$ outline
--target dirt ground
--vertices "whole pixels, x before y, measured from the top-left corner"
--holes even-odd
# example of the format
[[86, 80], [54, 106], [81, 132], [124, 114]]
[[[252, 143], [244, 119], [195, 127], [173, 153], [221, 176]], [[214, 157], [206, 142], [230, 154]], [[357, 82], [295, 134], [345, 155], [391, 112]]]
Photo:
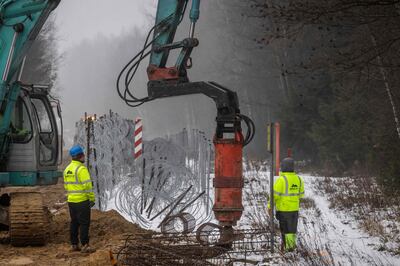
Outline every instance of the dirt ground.
[[69, 215], [63, 188], [62, 181], [59, 181], [57, 185], [25, 189], [29, 191], [40, 191], [44, 196], [44, 202], [50, 211], [50, 215], [49, 237], [47, 245], [42, 247], [13, 247], [8, 244], [0, 244], [0, 265], [81, 265], [111, 265], [109, 251], [116, 251], [121, 243], [125, 233], [136, 233], [143, 230], [137, 226], [127, 221], [114, 210], [103, 212], [96, 210], [92, 210], [90, 233], [90, 244], [98, 250], [94, 253], [89, 255], [78, 252], [70, 252], [69, 235]]

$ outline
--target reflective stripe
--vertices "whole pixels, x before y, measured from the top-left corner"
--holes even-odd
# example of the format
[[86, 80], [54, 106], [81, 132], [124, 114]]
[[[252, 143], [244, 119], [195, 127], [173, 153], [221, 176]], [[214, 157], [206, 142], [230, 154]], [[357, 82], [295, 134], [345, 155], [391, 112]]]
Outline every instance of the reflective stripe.
[[298, 196], [303, 194], [305, 193], [287, 193], [289, 194], [282, 193], [275, 191], [274, 192], [275, 195], [284, 196]]
[[288, 195], [289, 194], [288, 191], [289, 184], [288, 183], [287, 177], [284, 175], [282, 175], [284, 179], [285, 183], [285, 195]]
[[286, 194], [282, 193], [279, 192], [275, 191], [274, 191], [275, 196], [276, 195], [283, 196]]
[[302, 194], [305, 194], [303, 193], [290, 193], [286, 196], [298, 196]]
[[91, 180], [85, 180], [87, 181], [79, 182], [64, 182], [64, 184], [79, 184], [77, 185], [81, 184], [84, 184], [92, 182]]
[[79, 182], [78, 179], [78, 171], [82, 165], [80, 165], [76, 168], [75, 173], [75, 182], [78, 183]]
[[92, 190], [71, 190], [66, 192], [68, 193], [66, 194], [74, 194], [87, 193], [91, 193], [94, 191]]

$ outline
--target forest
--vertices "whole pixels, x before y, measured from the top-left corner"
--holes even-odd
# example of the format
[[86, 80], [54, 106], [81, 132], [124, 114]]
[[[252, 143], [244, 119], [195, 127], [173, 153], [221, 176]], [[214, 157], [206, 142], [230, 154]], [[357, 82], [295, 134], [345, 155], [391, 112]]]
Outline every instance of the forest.
[[400, 97], [399, 83], [400, 11], [398, 1], [365, 0], [361, 1], [345, 1], [341, 0], [327, 1], [294, 1], [251, 1], [259, 19], [265, 22], [263, 36], [259, 36], [259, 42], [266, 45], [273, 43], [283, 50], [281, 75], [286, 77], [287, 97], [282, 102], [279, 119], [283, 125], [286, 145], [300, 151], [304, 159], [309, 159], [322, 170], [334, 175], [376, 175], [387, 188], [398, 188], [400, 184], [400, 164], [398, 155], [400, 151], [400, 129], [398, 109]]
[[[312, 170], [322, 174], [339, 176], [348, 175], [376, 176], [386, 188], [400, 187], [400, 126], [398, 110], [400, 102], [399, 78], [400, 64], [400, 23], [399, 0], [369, 0], [358, 1], [332, 0], [290, 0], [284, 1], [266, 0], [222, 0], [203, 3], [196, 34], [201, 44], [193, 53], [193, 67], [189, 72], [190, 80], [214, 80], [238, 92], [242, 112], [252, 117], [256, 124], [256, 139], [244, 150], [247, 156], [253, 158], [269, 158], [266, 149], [266, 124], [270, 122], [280, 122], [282, 127], [282, 150], [293, 148], [295, 160], [304, 162]], [[211, 138], [214, 131], [215, 106], [207, 98], [197, 96], [157, 101], [139, 109], [126, 109], [117, 97], [114, 86], [116, 77], [123, 66], [140, 48], [143, 43], [146, 29], [134, 28], [120, 36], [99, 36], [92, 40], [85, 40], [68, 51], [62, 61], [53, 45], [47, 43], [56, 37], [48, 32], [52, 25], [51, 20], [35, 48], [42, 48], [42, 55], [33, 53], [35, 70], [47, 73], [49, 83], [56, 83], [55, 90], [68, 91], [63, 99], [64, 103], [77, 98], [73, 95], [79, 92], [89, 112], [105, 106], [131, 118], [140, 115], [147, 117], [144, 122], [148, 138], [176, 133], [184, 127], [203, 129]], [[66, 117], [67, 129], [71, 132], [77, 116], [83, 116], [67, 108]], [[137, 85], [139, 94], [145, 93], [146, 79], [143, 66]], [[177, 32], [177, 39], [187, 35], [188, 21], [184, 21], [182, 28]], [[105, 96], [89, 104], [84, 101], [95, 92]], [[56, 75], [59, 68], [67, 74], [60, 78]], [[28, 77], [36, 80], [39, 75], [33, 74]], [[42, 62], [44, 57], [51, 58]]]

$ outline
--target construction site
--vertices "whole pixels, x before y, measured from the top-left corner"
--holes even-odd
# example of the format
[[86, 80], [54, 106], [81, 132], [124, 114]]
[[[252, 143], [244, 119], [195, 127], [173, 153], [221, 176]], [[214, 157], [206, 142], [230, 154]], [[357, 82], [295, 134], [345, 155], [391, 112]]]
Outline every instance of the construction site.
[[400, 7], [397, 1], [237, 0], [202, 1], [198, 0], [107, 1], [103, 0], [0, 0], [0, 205], [0, 265], [211, 265], [400, 265], [400, 167], [398, 156], [400, 149], [400, 133], [398, 75], [400, 40], [399, 22]]

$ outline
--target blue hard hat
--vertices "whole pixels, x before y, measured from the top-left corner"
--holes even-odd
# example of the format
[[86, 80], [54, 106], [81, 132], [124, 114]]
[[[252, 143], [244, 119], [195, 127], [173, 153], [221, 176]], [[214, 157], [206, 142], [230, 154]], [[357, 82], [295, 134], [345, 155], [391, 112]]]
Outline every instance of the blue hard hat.
[[80, 145], [76, 145], [72, 147], [69, 151], [69, 152], [71, 156], [71, 157], [75, 157], [76, 156], [84, 153], [83, 149]]

